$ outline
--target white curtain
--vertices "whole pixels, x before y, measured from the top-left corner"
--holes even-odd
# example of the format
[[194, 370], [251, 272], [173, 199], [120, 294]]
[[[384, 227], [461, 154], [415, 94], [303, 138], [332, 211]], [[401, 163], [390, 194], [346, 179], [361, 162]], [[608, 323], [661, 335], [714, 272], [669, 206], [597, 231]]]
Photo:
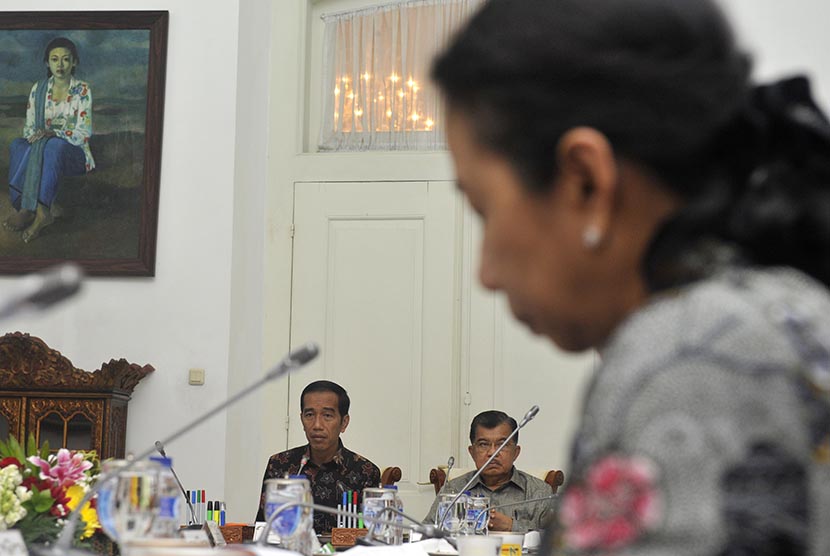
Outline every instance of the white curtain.
[[325, 26], [323, 76], [323, 114], [319, 143], [320, 150], [437, 150], [447, 148], [444, 133], [444, 115], [437, 90], [428, 78], [433, 58], [448, 42], [454, 30], [473, 13], [484, 0], [419, 0], [404, 1], [322, 16]]

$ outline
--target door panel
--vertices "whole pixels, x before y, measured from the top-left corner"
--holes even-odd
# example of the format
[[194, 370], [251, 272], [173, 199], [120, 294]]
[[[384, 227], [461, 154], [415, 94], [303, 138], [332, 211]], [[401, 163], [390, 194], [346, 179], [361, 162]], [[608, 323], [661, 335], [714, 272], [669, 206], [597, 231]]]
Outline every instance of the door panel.
[[459, 212], [459, 198], [451, 182], [378, 182], [370, 183], [299, 183], [295, 185], [295, 226], [292, 295], [291, 336], [292, 346], [313, 339], [322, 345], [319, 359], [289, 379], [289, 446], [306, 443], [299, 420], [299, 395], [307, 383], [325, 377], [346, 387], [352, 401], [351, 422], [342, 439], [347, 447], [369, 458], [380, 467], [399, 465], [403, 476], [399, 487], [409, 513], [424, 515], [433, 496], [430, 486], [418, 487], [436, 461], [446, 461], [457, 425], [457, 412], [451, 409], [458, 375], [453, 346], [457, 307], [456, 264], [456, 216]]

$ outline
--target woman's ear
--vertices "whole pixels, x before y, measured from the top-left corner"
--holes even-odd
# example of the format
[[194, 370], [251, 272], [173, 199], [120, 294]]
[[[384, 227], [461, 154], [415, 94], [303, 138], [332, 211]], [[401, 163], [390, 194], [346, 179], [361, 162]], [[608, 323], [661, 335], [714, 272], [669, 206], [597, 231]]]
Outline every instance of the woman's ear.
[[561, 137], [557, 146], [558, 187], [565, 187], [566, 197], [572, 205], [581, 215], [583, 243], [587, 249], [598, 249], [608, 235], [618, 187], [618, 168], [611, 144], [603, 133], [589, 127], [577, 127], [569, 130]]

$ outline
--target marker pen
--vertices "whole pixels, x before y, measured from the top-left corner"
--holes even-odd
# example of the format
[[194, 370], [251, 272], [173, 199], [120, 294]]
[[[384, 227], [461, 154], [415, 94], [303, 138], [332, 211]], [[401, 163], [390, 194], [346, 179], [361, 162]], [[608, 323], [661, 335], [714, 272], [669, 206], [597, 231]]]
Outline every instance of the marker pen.
[[[347, 511], [351, 512], [353, 511], [352, 504], [352, 490], [347, 490]], [[345, 527], [350, 528], [352, 527], [352, 517], [347, 515]]]
[[225, 526], [226, 522], [226, 509], [225, 504], [223, 501], [221, 504], [219, 525], [221, 526]]
[[[356, 490], [352, 492], [353, 500], [353, 512], [357, 514], [359, 508], [358, 503], [358, 490], [357, 492]], [[358, 523], [357, 518], [353, 517], [352, 518], [352, 527], [357, 527]]]
[[[347, 507], [347, 492], [343, 490], [342, 495], [342, 501], [340, 505], [340, 510], [346, 511]], [[338, 515], [338, 527], [341, 528], [345, 526], [345, 516]]]
[[220, 501], [216, 500], [213, 505], [214, 507], [213, 519], [218, 525], [220, 522], [220, 507], [224, 504]]
[[214, 505], [212, 501], [208, 501], [207, 503], [206, 516], [206, 521], [213, 521], [213, 519]]
[[206, 501], [207, 501], [206, 497], [206, 493], [205, 489], [201, 489], [202, 511], [202, 522], [203, 524], [206, 520]]

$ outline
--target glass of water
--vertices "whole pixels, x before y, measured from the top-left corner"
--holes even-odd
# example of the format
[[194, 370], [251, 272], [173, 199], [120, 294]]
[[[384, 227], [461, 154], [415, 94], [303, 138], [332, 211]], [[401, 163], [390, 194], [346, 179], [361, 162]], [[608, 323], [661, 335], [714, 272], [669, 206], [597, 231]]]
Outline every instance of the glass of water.
[[466, 495], [462, 494], [455, 503], [453, 507], [450, 506], [457, 495], [456, 493], [443, 493], [438, 495], [438, 502], [435, 525], [439, 528], [452, 534], [456, 534], [461, 531], [464, 519]]
[[486, 535], [488, 531], [490, 497], [482, 495], [469, 495], [466, 497], [465, 512], [465, 527], [468, 534]]
[[155, 461], [139, 461], [126, 471], [120, 470], [129, 464], [128, 460], [111, 460], [102, 463], [103, 478], [99, 479], [105, 481], [98, 493], [97, 509], [99, 520], [105, 533], [122, 547], [134, 540], [147, 537], [157, 512], [158, 500], [158, 483], [160, 467]]

